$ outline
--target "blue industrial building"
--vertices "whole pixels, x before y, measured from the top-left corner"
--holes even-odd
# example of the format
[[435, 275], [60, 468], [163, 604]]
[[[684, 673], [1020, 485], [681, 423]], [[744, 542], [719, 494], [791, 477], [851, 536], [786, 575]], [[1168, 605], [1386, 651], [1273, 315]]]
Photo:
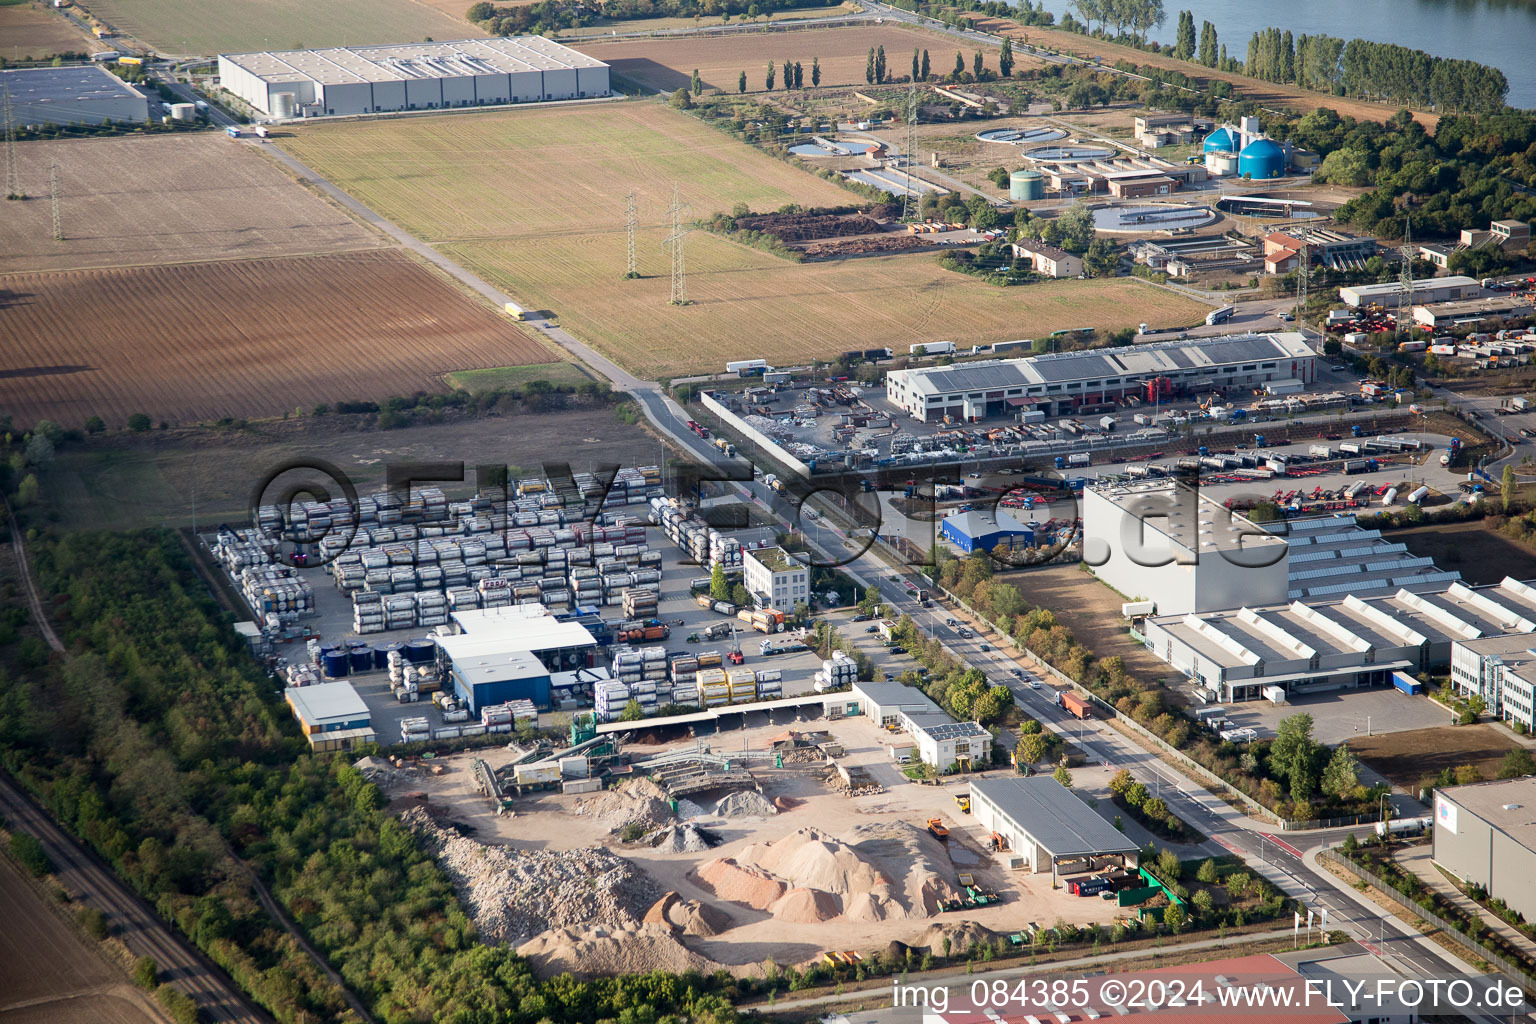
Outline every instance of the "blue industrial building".
[[941, 536], [967, 555], [976, 550], [990, 550], [1001, 544], [1006, 547], [1026, 547], [1034, 545], [1035, 530], [1032, 524], [1022, 523], [1000, 508], [995, 513], [978, 511], [959, 512], [944, 519], [941, 524]]
[[495, 654], [475, 655], [451, 660], [448, 674], [453, 689], [476, 714], [484, 707], [502, 704], [514, 700], [529, 700], [542, 709], [551, 706], [551, 690], [550, 672], [537, 657], [527, 651], [508, 651]]
[[1238, 156], [1238, 174], [1256, 180], [1284, 177], [1286, 162], [1285, 154], [1280, 145], [1268, 138], [1257, 138], [1242, 149]]
[[559, 622], [540, 606], [526, 605], [503, 609], [454, 611], [452, 620], [462, 633], [438, 637], [439, 662], [447, 682], [476, 714], [484, 707], [516, 700], [529, 700], [542, 710], [552, 707], [551, 674], [590, 667], [597, 644], [592, 634], [577, 621]]

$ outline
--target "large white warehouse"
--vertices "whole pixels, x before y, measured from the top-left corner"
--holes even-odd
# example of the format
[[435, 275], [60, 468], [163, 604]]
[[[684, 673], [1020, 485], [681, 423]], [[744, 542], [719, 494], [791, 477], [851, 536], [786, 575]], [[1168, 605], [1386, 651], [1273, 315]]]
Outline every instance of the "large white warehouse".
[[611, 88], [607, 64], [539, 36], [470, 40], [219, 55], [219, 67], [222, 86], [261, 112], [277, 117], [316, 116], [453, 108], [608, 96]]

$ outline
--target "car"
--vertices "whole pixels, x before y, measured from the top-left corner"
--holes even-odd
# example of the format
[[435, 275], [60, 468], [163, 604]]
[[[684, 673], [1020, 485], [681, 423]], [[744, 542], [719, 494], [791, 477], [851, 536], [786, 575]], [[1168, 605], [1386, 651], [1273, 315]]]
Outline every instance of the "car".
[[957, 631], [958, 636], [964, 639], [969, 639], [974, 636], [973, 632], [967, 627], [960, 627]]
[[879, 627], [875, 625], [872, 625], [865, 628], [864, 632], [867, 634], [872, 634], [878, 632]]
[[870, 621], [873, 617], [872, 615], [864, 613], [860, 613], [853, 616], [851, 620], [853, 622], [865, 622]]
[[1014, 677], [1022, 680], [1026, 678], [1020, 669], [1015, 668], [1010, 670], [1010, 674]]
[[1032, 678], [1027, 680], [1027, 683], [1030, 689], [1034, 690], [1040, 688], [1040, 683]]
[[1283, 322], [1290, 322], [1294, 320], [1294, 314], [1290, 313], [1280, 313], [1279, 319]]
[[979, 646], [979, 650], [982, 652], [989, 652], [993, 649], [989, 644], [985, 643], [981, 643]]
[[1520, 431], [1521, 436], [1528, 438], [1536, 438], [1536, 431], [1526, 428], [1521, 428]]
[[952, 627], [959, 625], [958, 620], [952, 617], [950, 617], [945, 619], [945, 624]]

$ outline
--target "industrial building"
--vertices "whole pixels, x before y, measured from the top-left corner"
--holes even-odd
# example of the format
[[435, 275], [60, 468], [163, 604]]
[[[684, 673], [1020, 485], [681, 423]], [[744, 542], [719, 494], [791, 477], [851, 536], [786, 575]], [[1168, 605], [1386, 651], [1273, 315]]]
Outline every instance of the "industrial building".
[[763, 607], [792, 612], [797, 602], [808, 601], [810, 572], [806, 564], [792, 557], [781, 547], [773, 546], [764, 548], [744, 550], [742, 559], [744, 584]]
[[221, 85], [263, 114], [278, 118], [457, 108], [608, 96], [610, 92], [609, 65], [542, 37], [515, 37], [219, 55]]
[[972, 510], [950, 515], [941, 522], [940, 536], [966, 555], [976, 550], [991, 551], [999, 545], [1010, 548], [1017, 546], [1033, 547], [1035, 532], [1033, 525], [1021, 522], [1006, 511], [1000, 508], [992, 512]]
[[1102, 155], [1034, 160], [1048, 187], [1063, 194], [1100, 194], [1126, 198], [1168, 194], [1185, 186], [1206, 181], [1208, 177], [1205, 167], [1199, 164], [1176, 164], [1154, 157], [1110, 156], [1105, 150]]
[[1153, 616], [1142, 623], [1146, 648], [1222, 703], [1262, 699], [1266, 688], [1277, 687], [1288, 694], [1391, 685], [1393, 672], [1413, 674], [1451, 664], [1455, 643], [1508, 634], [1536, 620], [1536, 588], [1508, 577], [1498, 585], [1475, 588], [1460, 582], [1406, 586], [1391, 595], [1365, 598], [1352, 594], [1321, 601], [1295, 601], [1265, 605], [1253, 603], [1222, 612]]
[[1284, 537], [1289, 548], [1289, 559], [1287, 600], [1324, 600], [1352, 594], [1359, 597], [1387, 596], [1405, 587], [1422, 589], [1427, 585], [1444, 587], [1461, 580], [1459, 572], [1442, 570], [1428, 556], [1414, 556], [1403, 543], [1387, 541], [1380, 530], [1363, 530], [1351, 514], [1283, 520], [1261, 526]]
[[1134, 137], [1144, 148], [1151, 149], [1193, 143], [1200, 132], [1210, 130], [1213, 126], [1211, 122], [1193, 119], [1188, 114], [1178, 113], [1153, 114], [1149, 113], [1135, 117], [1133, 123]]
[[1286, 148], [1260, 133], [1258, 117], [1242, 117], [1238, 125], [1223, 125], [1207, 136], [1202, 145], [1205, 167], [1210, 175], [1223, 177], [1234, 175], [1255, 180], [1264, 180], [1283, 177], [1290, 162]]
[[1492, 245], [1506, 251], [1515, 252], [1523, 251], [1530, 243], [1531, 239], [1530, 225], [1525, 221], [1515, 220], [1492, 221], [1488, 230], [1464, 229], [1460, 232], [1460, 248], [1474, 248], [1486, 245]]
[[853, 684], [852, 693], [858, 702], [859, 711], [881, 728], [902, 727], [905, 715], [923, 716], [944, 714], [938, 706], [917, 688], [894, 682], [860, 681]]
[[1536, 876], [1536, 778], [1526, 777], [1435, 789], [1433, 860], [1438, 866], [1467, 883], [1478, 885], [1528, 920], [1536, 916], [1536, 887], [1530, 883]]
[[[1477, 280], [1463, 276], [1451, 276], [1414, 282], [1413, 299], [1418, 303], [1430, 304], [1482, 297], [1482, 288]], [[1374, 304], [1394, 307], [1404, 294], [1405, 286], [1400, 282], [1340, 287], [1339, 297], [1347, 306], [1356, 307]]]
[[1487, 320], [1503, 321], [1533, 316], [1536, 310], [1530, 302], [1511, 296], [1490, 296], [1485, 298], [1464, 301], [1414, 306], [1412, 312], [1414, 323], [1428, 329], [1446, 328], [1462, 324], [1472, 324]]
[[1124, 483], [1098, 483], [1085, 488], [1083, 498], [1084, 559], [1097, 577], [1132, 601], [1152, 601], [1163, 615], [1228, 609], [1250, 603], [1265, 604], [1284, 602], [1288, 586], [1289, 549], [1285, 541], [1180, 482], [1163, 479]]
[[1188, 277], [1210, 273], [1249, 274], [1261, 267], [1262, 252], [1259, 246], [1246, 239], [1227, 236], [1202, 236], [1197, 238], [1162, 240], [1141, 239], [1131, 243], [1129, 247], [1135, 259], [1153, 269], [1163, 270], [1171, 277]]
[[371, 725], [371, 713], [350, 682], [330, 682], [309, 686], [284, 688], [284, 696], [312, 748], [318, 751], [344, 750], [375, 743], [376, 737]]
[[456, 610], [450, 614], [460, 633], [437, 638], [439, 665], [457, 693], [476, 714], [482, 707], [524, 698], [544, 710], [551, 706], [551, 674], [587, 669], [594, 663], [596, 642], [588, 628], [574, 621], [558, 622], [542, 605], [514, 605], [506, 608]]
[[853, 684], [848, 713], [862, 714], [883, 729], [906, 732], [912, 739], [920, 760], [942, 773], [957, 766], [986, 765], [990, 763], [992, 739], [991, 733], [975, 721], [957, 722], [918, 689], [894, 682], [861, 681]]
[[1021, 358], [889, 371], [886, 377], [886, 398], [917, 421], [974, 421], [1036, 409], [1048, 416], [1066, 414], [1084, 405], [1098, 405], [1145, 392], [1149, 382], [1158, 382], [1170, 392], [1260, 386], [1271, 381], [1295, 379], [1309, 384], [1315, 379], [1315, 353], [1301, 333], [1287, 332], [1169, 341], [1115, 349], [1086, 350]]
[[998, 835], [1032, 873], [1051, 872], [1053, 883], [1059, 876], [1107, 867], [1136, 867], [1138, 846], [1049, 775], [976, 780], [971, 783], [971, 809], [980, 827]]
[[[1272, 232], [1263, 238], [1266, 258], [1288, 254], [1292, 259], [1290, 269], [1294, 268], [1294, 260], [1305, 247], [1311, 260], [1331, 269], [1360, 269], [1369, 258], [1377, 253], [1379, 246], [1374, 238], [1358, 236], [1332, 229], [1319, 227], [1294, 229]], [[1286, 270], [1270, 270], [1271, 273], [1282, 273]]]
[[13, 123], [18, 126], [70, 125], [95, 125], [107, 123], [143, 123], [150, 117], [146, 96], [98, 64], [63, 67], [43, 67], [0, 71], [0, 90], [8, 93], [12, 109]]
[[1074, 278], [1083, 276], [1083, 265], [1081, 259], [1057, 247], [1027, 238], [1021, 238], [1010, 246], [1014, 258], [1025, 262], [1034, 272], [1050, 278]]

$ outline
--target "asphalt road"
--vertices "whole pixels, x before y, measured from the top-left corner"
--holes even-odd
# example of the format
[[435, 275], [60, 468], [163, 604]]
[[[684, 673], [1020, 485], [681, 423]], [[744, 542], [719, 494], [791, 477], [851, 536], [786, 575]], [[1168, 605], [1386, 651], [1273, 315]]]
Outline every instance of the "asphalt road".
[[62, 830], [24, 794], [8, 776], [0, 775], [0, 811], [8, 823], [34, 835], [41, 843], [55, 867], [55, 877], [78, 903], [98, 909], [105, 915], [111, 929], [136, 956], [151, 956], [160, 969], [162, 978], [179, 988], [198, 1004], [203, 1020], [222, 1024], [271, 1024], [271, 1019], [247, 1001], [230, 979], [172, 930], [109, 869]]

